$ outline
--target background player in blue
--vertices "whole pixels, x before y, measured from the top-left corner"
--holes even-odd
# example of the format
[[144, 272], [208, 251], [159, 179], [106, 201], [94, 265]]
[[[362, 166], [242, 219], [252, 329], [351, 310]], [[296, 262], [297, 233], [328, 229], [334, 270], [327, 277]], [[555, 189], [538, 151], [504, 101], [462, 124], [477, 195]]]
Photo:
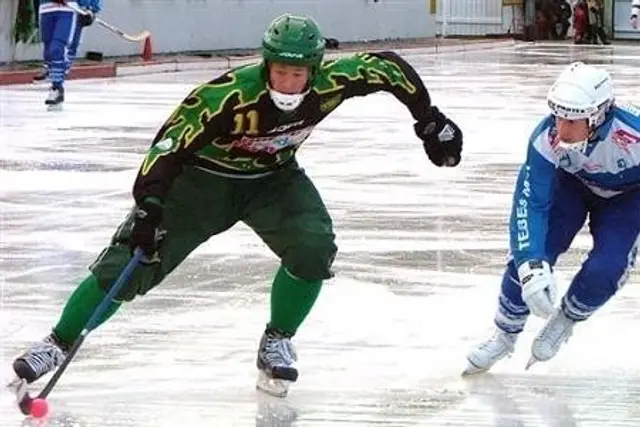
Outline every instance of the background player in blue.
[[[64, 83], [65, 75], [75, 57], [80, 40], [83, 27], [89, 25], [93, 22], [94, 14], [101, 9], [100, 0], [81, 0], [77, 2], [66, 2], [62, 0], [41, 0], [39, 8], [41, 37], [44, 47], [43, 52], [44, 66], [45, 70], [43, 74], [36, 76], [34, 80], [43, 80], [48, 77], [51, 82], [51, 89], [45, 103], [49, 106], [60, 105], [64, 100]], [[83, 7], [91, 13], [86, 15], [78, 14], [66, 4]]]
[[[548, 102], [551, 112], [535, 129], [530, 139], [526, 161], [521, 167], [514, 194], [510, 225], [511, 258], [504, 273], [498, 307], [494, 320], [497, 330], [491, 338], [474, 348], [468, 355], [467, 374], [485, 371], [498, 361], [511, 353], [530, 313], [549, 320], [533, 341], [528, 367], [537, 362], [552, 359], [571, 334], [576, 323], [587, 319], [608, 301], [627, 280], [630, 268], [634, 266], [640, 229], [640, 111], [633, 107], [618, 106], [614, 103], [613, 86], [610, 76], [606, 71], [581, 63], [574, 63], [562, 72], [548, 93]], [[559, 255], [568, 250], [575, 236], [583, 226], [588, 215], [593, 247], [572, 281], [559, 306], [554, 308], [556, 287], [552, 269]]]
[[70, 69], [72, 64], [76, 57], [78, 48], [81, 42], [83, 29], [93, 23], [96, 14], [100, 12], [102, 7], [102, 0], [79, 0], [78, 5], [83, 9], [89, 13], [85, 15], [78, 14], [77, 18], [78, 22], [74, 36], [67, 52], [67, 57], [66, 72]]
[[640, 22], [639, 21], [638, 16], [640, 13], [640, 0], [632, 0], [630, 19], [631, 26], [636, 29], [637, 29]]

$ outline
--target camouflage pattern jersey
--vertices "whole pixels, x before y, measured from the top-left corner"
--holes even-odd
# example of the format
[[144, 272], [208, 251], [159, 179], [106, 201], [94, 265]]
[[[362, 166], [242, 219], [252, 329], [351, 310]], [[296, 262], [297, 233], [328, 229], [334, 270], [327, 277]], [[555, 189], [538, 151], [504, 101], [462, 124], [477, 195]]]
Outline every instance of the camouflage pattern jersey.
[[194, 89], [184, 100], [159, 130], [137, 176], [133, 191], [137, 204], [150, 196], [163, 202], [173, 182], [184, 166], [195, 166], [219, 175], [243, 178], [257, 178], [272, 172], [292, 161], [297, 150], [308, 137], [316, 125], [345, 100], [351, 97], [362, 96], [379, 91], [385, 91], [392, 94], [407, 107], [416, 121], [429, 120], [430, 102], [428, 91], [415, 71], [404, 59], [392, 52], [363, 53], [324, 62], [314, 77], [310, 91], [298, 108], [292, 112], [282, 112], [272, 102], [267, 88], [264, 68], [261, 62], [232, 70], [213, 80]]

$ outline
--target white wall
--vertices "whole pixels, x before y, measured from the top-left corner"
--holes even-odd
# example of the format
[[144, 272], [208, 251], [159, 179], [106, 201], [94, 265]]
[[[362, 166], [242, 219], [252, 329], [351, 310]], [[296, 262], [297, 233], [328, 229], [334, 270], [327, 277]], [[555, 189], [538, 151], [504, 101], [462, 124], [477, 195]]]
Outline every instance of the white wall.
[[17, 5], [17, 1], [11, 0], [0, 0], [0, 62], [7, 61], [11, 59], [13, 53], [12, 42], [12, 30], [15, 20], [15, 16]]
[[631, 25], [629, 19], [631, 11], [631, 2], [628, 0], [615, 0], [613, 6], [613, 17], [614, 37], [617, 39], [640, 39], [640, 30], [634, 29]]
[[[154, 53], [258, 47], [263, 32], [270, 21], [279, 14], [287, 12], [311, 15], [317, 20], [326, 36], [336, 38], [341, 41], [374, 40], [389, 38], [431, 37], [435, 35], [435, 17], [429, 14], [428, 1], [421, 0], [191, 0], [104, 0], [104, 8], [101, 18], [133, 34], [145, 29], [151, 30]], [[100, 51], [106, 56], [140, 54], [142, 45], [124, 41], [96, 24], [86, 30], [79, 56], [83, 56], [87, 50]], [[39, 58], [39, 49], [19, 49], [15, 55], [21, 60]], [[8, 61], [7, 40], [1, 38], [0, 61]], [[0, 17], [8, 14], [5, 3], [18, 0], [0, 0]], [[2, 25], [2, 34], [7, 26]]]
[[503, 33], [514, 34], [522, 34], [524, 27], [524, 8], [521, 6], [503, 6], [502, 9], [502, 27]]
[[439, 0], [437, 11], [438, 33], [447, 36], [461, 35], [466, 36], [481, 36], [495, 34], [501, 34], [505, 32], [503, 28], [503, 11], [502, 0]]

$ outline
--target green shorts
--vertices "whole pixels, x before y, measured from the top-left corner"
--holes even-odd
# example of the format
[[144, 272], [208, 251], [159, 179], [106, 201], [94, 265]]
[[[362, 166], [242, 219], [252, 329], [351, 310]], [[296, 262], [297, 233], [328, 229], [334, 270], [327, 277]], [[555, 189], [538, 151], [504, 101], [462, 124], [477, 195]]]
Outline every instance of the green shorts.
[[[240, 220], [251, 227], [281, 260], [283, 266], [296, 276], [306, 280], [320, 280], [332, 277], [330, 269], [337, 250], [331, 219], [317, 190], [303, 170], [294, 164], [265, 177], [257, 179], [237, 179], [219, 176], [193, 167], [185, 167], [183, 173], [177, 177], [166, 199], [162, 227], [167, 232], [159, 248], [160, 263], [139, 266], [118, 296], [119, 300], [130, 301], [137, 295], [143, 295], [157, 285], [195, 249], [211, 237], [230, 228]], [[128, 244], [133, 222], [133, 209], [118, 228], [111, 241], [90, 268], [102, 288], [106, 290], [111, 286], [130, 259], [130, 252]]]

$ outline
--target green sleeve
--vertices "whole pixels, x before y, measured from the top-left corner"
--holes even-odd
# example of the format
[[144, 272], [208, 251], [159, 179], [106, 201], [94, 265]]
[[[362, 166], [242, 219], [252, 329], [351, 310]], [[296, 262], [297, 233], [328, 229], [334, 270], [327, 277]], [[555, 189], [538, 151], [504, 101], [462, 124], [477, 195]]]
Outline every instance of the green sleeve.
[[333, 89], [341, 89], [342, 99], [359, 96], [363, 96], [380, 91], [384, 91], [392, 94], [407, 107], [415, 120], [420, 121], [429, 119], [431, 102], [429, 94], [422, 80], [413, 67], [396, 53], [390, 51], [380, 52], [360, 53], [324, 63], [319, 81], [315, 86], [318, 93], [329, 92]]

